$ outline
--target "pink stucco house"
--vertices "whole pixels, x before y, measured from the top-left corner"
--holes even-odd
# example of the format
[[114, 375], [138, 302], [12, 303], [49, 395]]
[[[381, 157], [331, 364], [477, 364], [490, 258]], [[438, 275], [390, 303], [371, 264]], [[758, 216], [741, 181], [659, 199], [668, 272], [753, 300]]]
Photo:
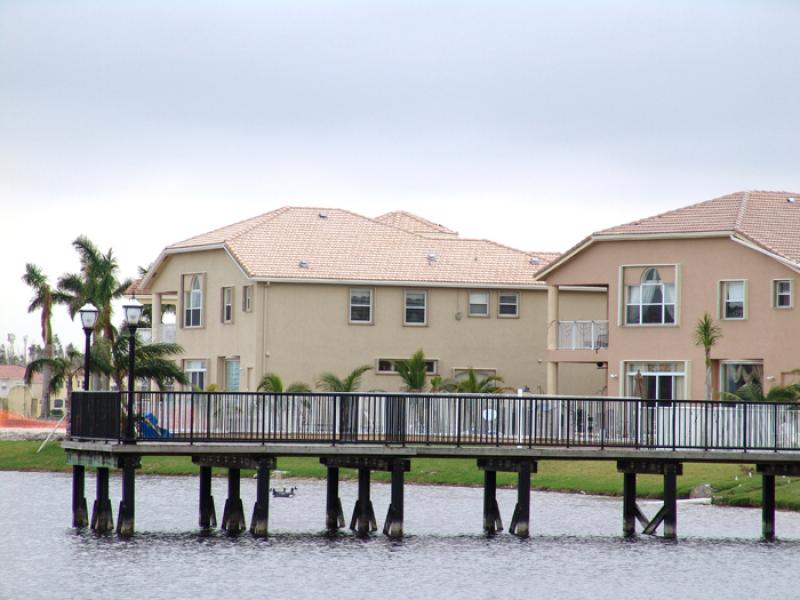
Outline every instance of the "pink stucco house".
[[[796, 280], [800, 271], [800, 193], [751, 191], [735, 193], [594, 233], [551, 263], [536, 276], [548, 285], [548, 348], [546, 353], [548, 393], [559, 392], [559, 370], [566, 363], [593, 363], [607, 371], [607, 395], [634, 395], [637, 373], [641, 375], [649, 399], [703, 399], [705, 371], [703, 348], [694, 345], [693, 334], [697, 321], [707, 312], [716, 320], [723, 336], [712, 349], [714, 393], [731, 392], [747, 382], [760, 383], [763, 389], [796, 381], [795, 369], [800, 368], [800, 315], [796, 306]], [[576, 286], [600, 286], [606, 290], [606, 320], [559, 320], [559, 289]]]

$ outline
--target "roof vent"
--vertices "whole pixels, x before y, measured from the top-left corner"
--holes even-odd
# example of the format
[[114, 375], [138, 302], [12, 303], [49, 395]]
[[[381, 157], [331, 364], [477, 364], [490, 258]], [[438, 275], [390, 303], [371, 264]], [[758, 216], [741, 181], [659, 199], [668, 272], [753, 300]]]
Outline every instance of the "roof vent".
[[328, 214], [325, 212], [319, 212], [318, 215], [320, 219], [328, 219]]
[[304, 269], [309, 269], [310, 267], [310, 265], [308, 261], [304, 260], [300, 260], [298, 264], [299, 268]]
[[792, 203], [792, 204], [796, 202], [796, 198], [794, 197], [787, 197], [786, 200], [787, 203]]
[[538, 265], [541, 263], [540, 258], [536, 256], [532, 256], [529, 260], [529, 263], [532, 265]]
[[437, 261], [438, 259], [437, 255], [433, 253], [428, 253], [430, 254], [427, 254], [426, 258], [429, 264], [431, 264]]

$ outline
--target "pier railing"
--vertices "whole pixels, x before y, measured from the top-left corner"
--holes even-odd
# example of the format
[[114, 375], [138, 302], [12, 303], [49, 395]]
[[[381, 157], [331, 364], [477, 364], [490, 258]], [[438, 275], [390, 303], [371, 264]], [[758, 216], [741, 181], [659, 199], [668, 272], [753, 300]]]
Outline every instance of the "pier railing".
[[[364, 443], [446, 445], [593, 447], [622, 447], [660, 449], [800, 451], [800, 404], [788, 403], [725, 401], [645, 401], [632, 398], [447, 394], [344, 393], [301, 393], [135, 392], [136, 437], [138, 442], [181, 442], [186, 443], [227, 442], [357, 444]], [[72, 392], [72, 437], [76, 439], [122, 440], [125, 418], [125, 395], [114, 392]]]

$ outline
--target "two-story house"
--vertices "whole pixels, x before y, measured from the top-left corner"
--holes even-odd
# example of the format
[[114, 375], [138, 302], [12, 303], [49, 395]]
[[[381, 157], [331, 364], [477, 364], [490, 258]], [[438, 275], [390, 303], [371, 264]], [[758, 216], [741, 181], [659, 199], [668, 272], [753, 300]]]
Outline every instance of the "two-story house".
[[[194, 386], [203, 389], [212, 383], [227, 390], [254, 391], [264, 373], [278, 373], [285, 382], [302, 381], [312, 385], [322, 371], [343, 375], [364, 363], [373, 367], [363, 380], [362, 389], [400, 390], [403, 384], [396, 372], [396, 363], [422, 348], [428, 360], [428, 373], [446, 378], [462, 376], [467, 369], [501, 376], [508, 387], [544, 391], [547, 288], [534, 275], [557, 255], [519, 251], [491, 241], [459, 237], [455, 232], [408, 213], [396, 212], [374, 219], [338, 209], [285, 207], [166, 247], [139, 285], [138, 298], [153, 305], [153, 340], [163, 340], [166, 329], [161, 324], [164, 304], [176, 304], [177, 326], [173, 339], [183, 347], [182, 363]], [[570, 289], [561, 292], [562, 313], [599, 319], [606, 311], [602, 290]], [[580, 394], [602, 393], [605, 374], [594, 365], [576, 364], [563, 369], [562, 391]]]
[[[722, 337], [712, 348], [714, 393], [732, 392], [747, 383], [760, 383], [763, 389], [796, 381], [792, 370], [800, 367], [796, 345], [800, 335], [795, 282], [800, 270], [800, 194], [752, 191], [736, 193], [595, 233], [543, 268], [536, 277], [547, 282], [549, 329], [547, 359], [549, 393], [561, 392], [557, 376], [564, 367], [578, 363], [604, 363], [607, 367], [608, 395], [645, 395], [652, 399], [703, 399], [706, 370], [703, 348], [695, 344], [694, 333], [698, 320], [707, 312], [721, 328]], [[606, 316], [598, 323], [585, 314], [576, 320], [563, 314], [562, 289], [575, 286], [602, 286], [606, 291]]]

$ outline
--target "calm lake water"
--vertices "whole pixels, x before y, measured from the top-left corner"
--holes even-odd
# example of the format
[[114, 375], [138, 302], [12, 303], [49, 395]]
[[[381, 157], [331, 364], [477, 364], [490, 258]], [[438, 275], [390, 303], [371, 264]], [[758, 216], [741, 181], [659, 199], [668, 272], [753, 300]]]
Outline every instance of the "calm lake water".
[[[0, 599], [78, 599], [137, 598], [160, 599], [338, 598], [423, 599], [449, 595], [452, 599], [537, 598], [641, 599], [667, 596], [680, 599], [797, 597], [797, 569], [800, 562], [800, 514], [782, 512], [777, 515], [778, 544], [760, 543], [760, 510], [679, 504], [677, 543], [643, 536], [629, 542], [621, 538], [621, 500], [551, 493], [532, 494], [532, 538], [522, 541], [505, 533], [489, 539], [481, 534], [481, 489], [415, 486], [406, 487], [405, 539], [393, 542], [379, 535], [363, 540], [346, 533], [330, 538], [323, 533], [325, 495], [324, 482], [279, 480], [277, 486], [298, 485], [297, 497], [271, 500], [271, 538], [257, 541], [247, 534], [231, 539], [218, 532], [202, 537], [197, 528], [197, 478], [137, 477], [137, 534], [130, 542], [70, 529], [71, 479], [68, 475], [0, 472]], [[380, 525], [388, 505], [389, 487], [373, 484], [373, 501]], [[514, 507], [515, 491], [499, 490], [498, 498], [506, 527]], [[356, 498], [356, 483], [342, 482], [341, 495], [347, 518]], [[242, 480], [242, 495], [248, 520], [255, 496], [254, 480]], [[224, 505], [226, 480], [215, 477], [214, 494], [219, 518]], [[119, 499], [119, 480], [112, 478], [112, 498], [115, 518]], [[94, 487], [93, 477], [87, 477], [87, 500], [91, 509]], [[643, 510], [652, 515], [659, 505], [642, 502]]]

